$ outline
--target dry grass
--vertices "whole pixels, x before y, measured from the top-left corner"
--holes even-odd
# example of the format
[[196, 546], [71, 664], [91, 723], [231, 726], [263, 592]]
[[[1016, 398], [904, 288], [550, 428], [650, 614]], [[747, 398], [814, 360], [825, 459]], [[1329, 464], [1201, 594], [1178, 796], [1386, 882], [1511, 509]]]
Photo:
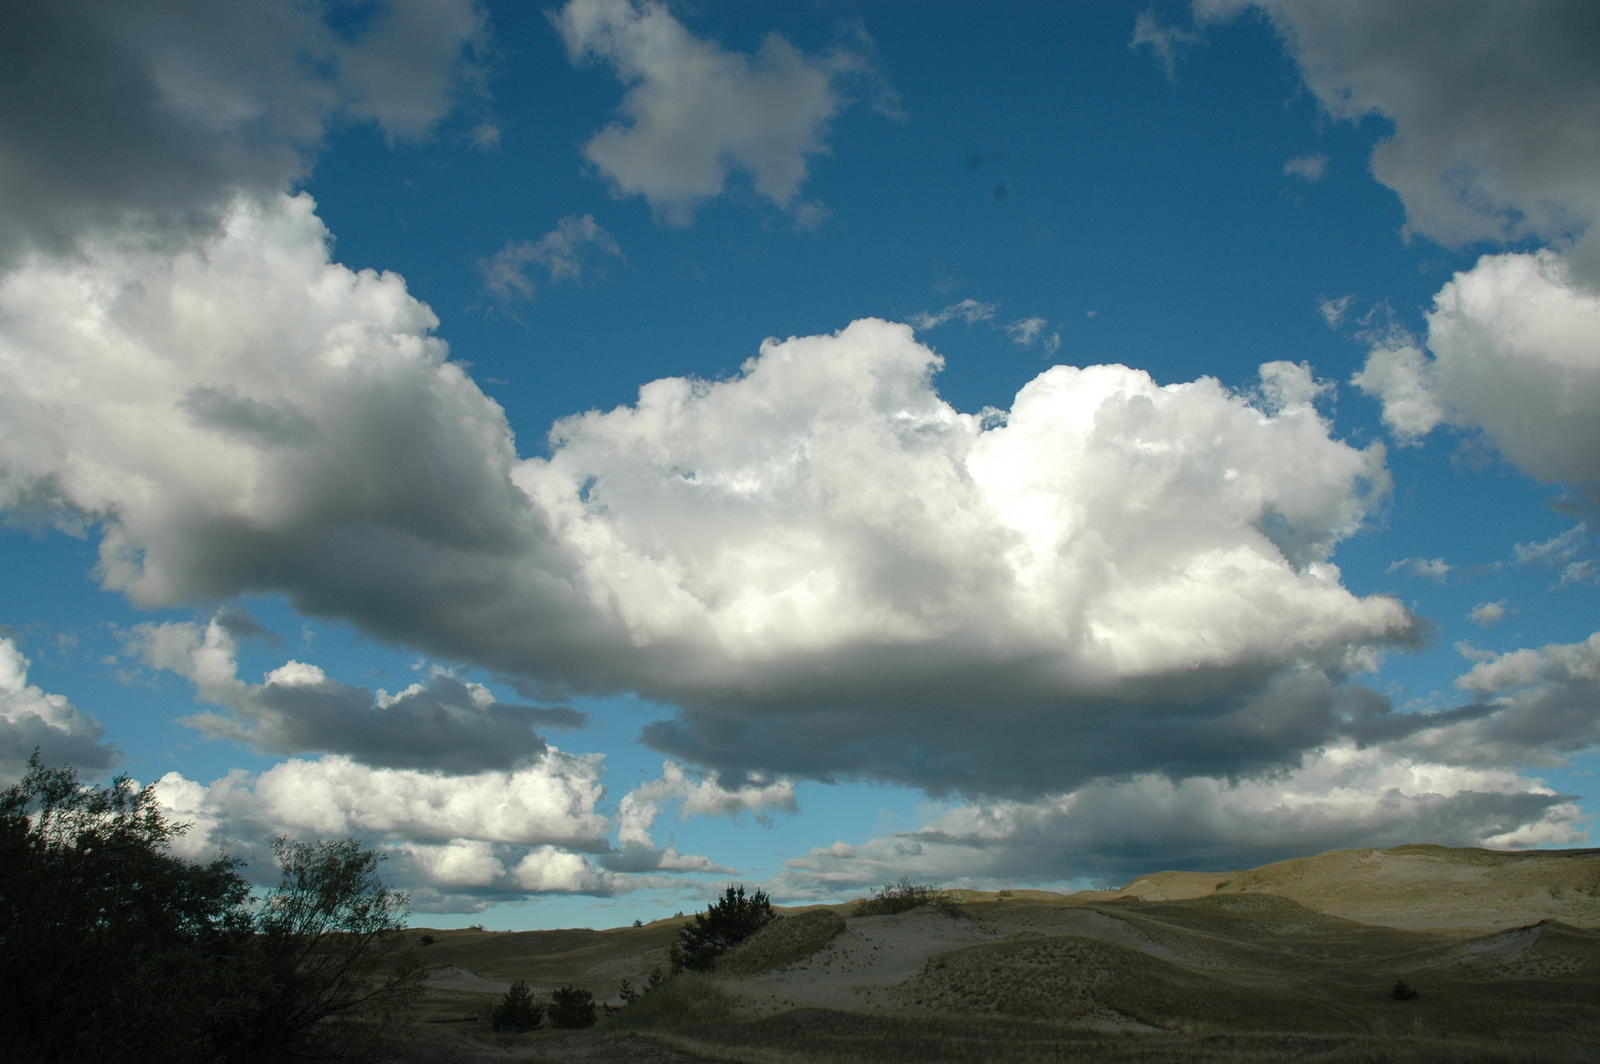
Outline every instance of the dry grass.
[[[1600, 1036], [1600, 904], [1590, 892], [1600, 870], [1600, 851], [1521, 855], [1408, 846], [1395, 851], [1347, 851], [1230, 874], [1145, 877], [1122, 892], [1064, 896], [1040, 892], [959, 895], [959, 909], [971, 920], [937, 923], [930, 914], [859, 919], [823, 909], [787, 915], [722, 958], [713, 974], [684, 974], [586, 1032], [542, 1032], [497, 1038], [473, 1023], [420, 1025], [414, 1046], [389, 1055], [396, 1061], [741, 1061], [759, 1064], [980, 1061], [1243, 1062], [1294, 1060], [1313, 1064], [1487, 1062], [1562, 1064], [1593, 1060]], [[623, 976], [642, 988], [642, 975], [663, 958], [682, 920], [647, 927], [534, 933], [440, 932], [419, 954], [428, 962], [456, 964], [494, 980], [524, 978], [546, 987], [570, 982], [613, 997]], [[452, 991], [442, 985], [416, 1014], [436, 1019], [470, 1017], [494, 999], [463, 984]], [[793, 1008], [774, 980], [799, 980], [795, 988], [837, 984], [808, 1008]], [[1418, 1000], [1397, 1002], [1389, 992], [1398, 978], [1420, 991]], [[1543, 908], [1570, 914], [1563, 922], [1512, 919]], [[972, 933], [943, 940], [936, 933], [947, 924]], [[1347, 917], [1379, 909], [1381, 921]], [[923, 948], [896, 968], [913, 942]], [[879, 979], [870, 995], [854, 984]]]

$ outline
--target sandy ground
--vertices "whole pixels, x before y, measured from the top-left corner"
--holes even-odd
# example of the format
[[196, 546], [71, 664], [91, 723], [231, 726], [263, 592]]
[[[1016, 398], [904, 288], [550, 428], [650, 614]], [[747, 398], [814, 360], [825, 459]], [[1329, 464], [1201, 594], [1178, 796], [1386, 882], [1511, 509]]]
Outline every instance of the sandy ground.
[[[754, 1012], [779, 1012], [798, 1007], [895, 1010], [904, 1006], [897, 989], [918, 974], [931, 957], [953, 949], [983, 943], [1045, 935], [1074, 935], [1111, 942], [1173, 961], [1178, 957], [1122, 920], [1094, 910], [1055, 906], [1009, 912], [992, 921], [954, 917], [929, 908], [896, 915], [852, 919], [838, 936], [811, 957], [782, 969], [724, 984], [745, 998]], [[1145, 1026], [1108, 1008], [1082, 1018], [1081, 1026], [1122, 1031]]]
[[483, 978], [465, 968], [455, 965], [446, 965], [428, 970], [425, 977], [425, 988], [431, 990], [503, 994], [510, 988], [511, 983]]
[[952, 949], [1000, 938], [1000, 932], [972, 920], [955, 918], [928, 908], [905, 913], [852, 919], [830, 943], [803, 961], [762, 975], [729, 982], [728, 987], [739, 992], [757, 1007], [775, 1012], [797, 1007], [849, 1008], [893, 1006], [892, 988], [914, 976], [931, 956]]

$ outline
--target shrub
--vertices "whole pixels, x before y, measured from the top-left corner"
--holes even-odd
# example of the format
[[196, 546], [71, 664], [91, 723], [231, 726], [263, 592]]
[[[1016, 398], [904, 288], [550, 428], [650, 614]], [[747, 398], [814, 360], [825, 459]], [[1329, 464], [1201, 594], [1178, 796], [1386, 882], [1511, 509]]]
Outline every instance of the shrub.
[[814, 954], [844, 929], [844, 921], [838, 914], [826, 909], [817, 909], [773, 920], [743, 942], [718, 958], [714, 967], [719, 975], [753, 975], [794, 964]]
[[526, 980], [517, 980], [511, 986], [491, 1013], [491, 1024], [494, 1031], [519, 1032], [531, 1031], [539, 1027], [544, 1014], [544, 1006], [535, 1002]]
[[908, 911], [925, 906], [932, 906], [949, 915], [962, 915], [951, 892], [928, 885], [913, 884], [907, 876], [898, 881], [873, 890], [873, 897], [857, 901], [852, 910], [852, 916], [890, 915]]
[[722, 896], [680, 929], [678, 940], [672, 948], [670, 958], [673, 972], [684, 970], [706, 971], [711, 968], [717, 956], [750, 936], [775, 917], [767, 895], [759, 889], [747, 897], [744, 886], [729, 885]]
[[151, 788], [136, 789], [125, 775], [105, 787], [81, 785], [70, 768], [46, 769], [35, 752], [24, 779], [0, 792], [0, 980], [9, 990], [0, 997], [1, 1058], [34, 1061], [193, 1061], [286, 1059], [319, 1021], [394, 999], [418, 982], [415, 968], [384, 975], [403, 924], [405, 897], [383, 888], [375, 872], [378, 856], [352, 842], [277, 845], [284, 882], [256, 906], [233, 858], [195, 865], [170, 855], [169, 846], [185, 829], [166, 820]]
[[739, 998], [725, 991], [712, 976], [686, 971], [654, 988], [649, 988], [637, 1001], [604, 1020], [607, 1030], [658, 1030], [725, 1022], [735, 1019], [739, 1012]]
[[596, 1022], [596, 1012], [592, 992], [584, 988], [568, 985], [559, 988], [553, 992], [547, 1014], [552, 1024], [562, 1028], [579, 1028], [591, 1026]]
[[1397, 980], [1391, 991], [1391, 995], [1394, 1000], [1401, 1001], [1414, 1000], [1419, 997], [1419, 993], [1403, 980]]

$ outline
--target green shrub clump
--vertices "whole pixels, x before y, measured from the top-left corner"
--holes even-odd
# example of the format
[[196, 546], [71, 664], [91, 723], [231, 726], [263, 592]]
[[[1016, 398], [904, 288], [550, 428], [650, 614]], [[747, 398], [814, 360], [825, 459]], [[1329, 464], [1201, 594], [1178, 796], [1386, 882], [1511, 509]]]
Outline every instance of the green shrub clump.
[[492, 1029], [498, 1032], [524, 1032], [534, 1030], [540, 1026], [544, 1013], [544, 1006], [534, 1002], [531, 990], [525, 980], [517, 980], [511, 986], [492, 1012], [491, 1019]]
[[592, 991], [566, 984], [553, 992], [547, 1014], [550, 1021], [556, 1027], [572, 1029], [592, 1026], [596, 1021], [596, 1011]]
[[776, 917], [765, 891], [757, 890], [747, 897], [744, 886], [729, 885], [719, 899], [682, 928], [670, 954], [671, 965], [674, 972], [685, 970], [709, 971], [719, 955], [749, 937]]
[[844, 929], [844, 921], [837, 913], [824, 909], [817, 909], [773, 920], [749, 938], [723, 955], [716, 961], [715, 968], [718, 975], [755, 975], [794, 964], [814, 954]]
[[856, 902], [852, 910], [852, 916], [872, 916], [897, 914], [930, 905], [950, 915], [961, 915], [953, 895], [948, 891], [924, 884], [913, 884], [907, 876], [898, 881], [873, 890], [873, 896]]

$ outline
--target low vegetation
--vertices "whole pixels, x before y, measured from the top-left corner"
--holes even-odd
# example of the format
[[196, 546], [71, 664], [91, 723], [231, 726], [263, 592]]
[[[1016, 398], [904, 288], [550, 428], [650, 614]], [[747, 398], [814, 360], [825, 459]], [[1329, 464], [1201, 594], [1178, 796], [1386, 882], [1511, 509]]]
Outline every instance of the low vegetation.
[[925, 884], [915, 884], [907, 877], [873, 890], [871, 897], [857, 901], [852, 909], [852, 916], [869, 916], [892, 915], [924, 907], [931, 907], [952, 915], [962, 915], [953, 894], [937, 887]]
[[525, 980], [516, 980], [491, 1013], [491, 1026], [494, 1031], [516, 1033], [534, 1030], [540, 1026], [544, 1013], [544, 1006], [534, 1001], [532, 992]]
[[722, 953], [748, 938], [776, 917], [766, 892], [757, 890], [747, 896], [744, 885], [729, 885], [722, 896], [682, 927], [670, 954], [672, 971], [708, 971]]
[[595, 1024], [597, 1017], [593, 994], [587, 989], [573, 985], [564, 985], [553, 992], [548, 1010], [548, 1016], [553, 1026], [568, 1029], [584, 1028]]
[[715, 964], [716, 974], [723, 976], [746, 976], [759, 974], [790, 965], [813, 955], [844, 929], [846, 923], [837, 913], [824, 909], [817, 909], [775, 919], [718, 959]]

